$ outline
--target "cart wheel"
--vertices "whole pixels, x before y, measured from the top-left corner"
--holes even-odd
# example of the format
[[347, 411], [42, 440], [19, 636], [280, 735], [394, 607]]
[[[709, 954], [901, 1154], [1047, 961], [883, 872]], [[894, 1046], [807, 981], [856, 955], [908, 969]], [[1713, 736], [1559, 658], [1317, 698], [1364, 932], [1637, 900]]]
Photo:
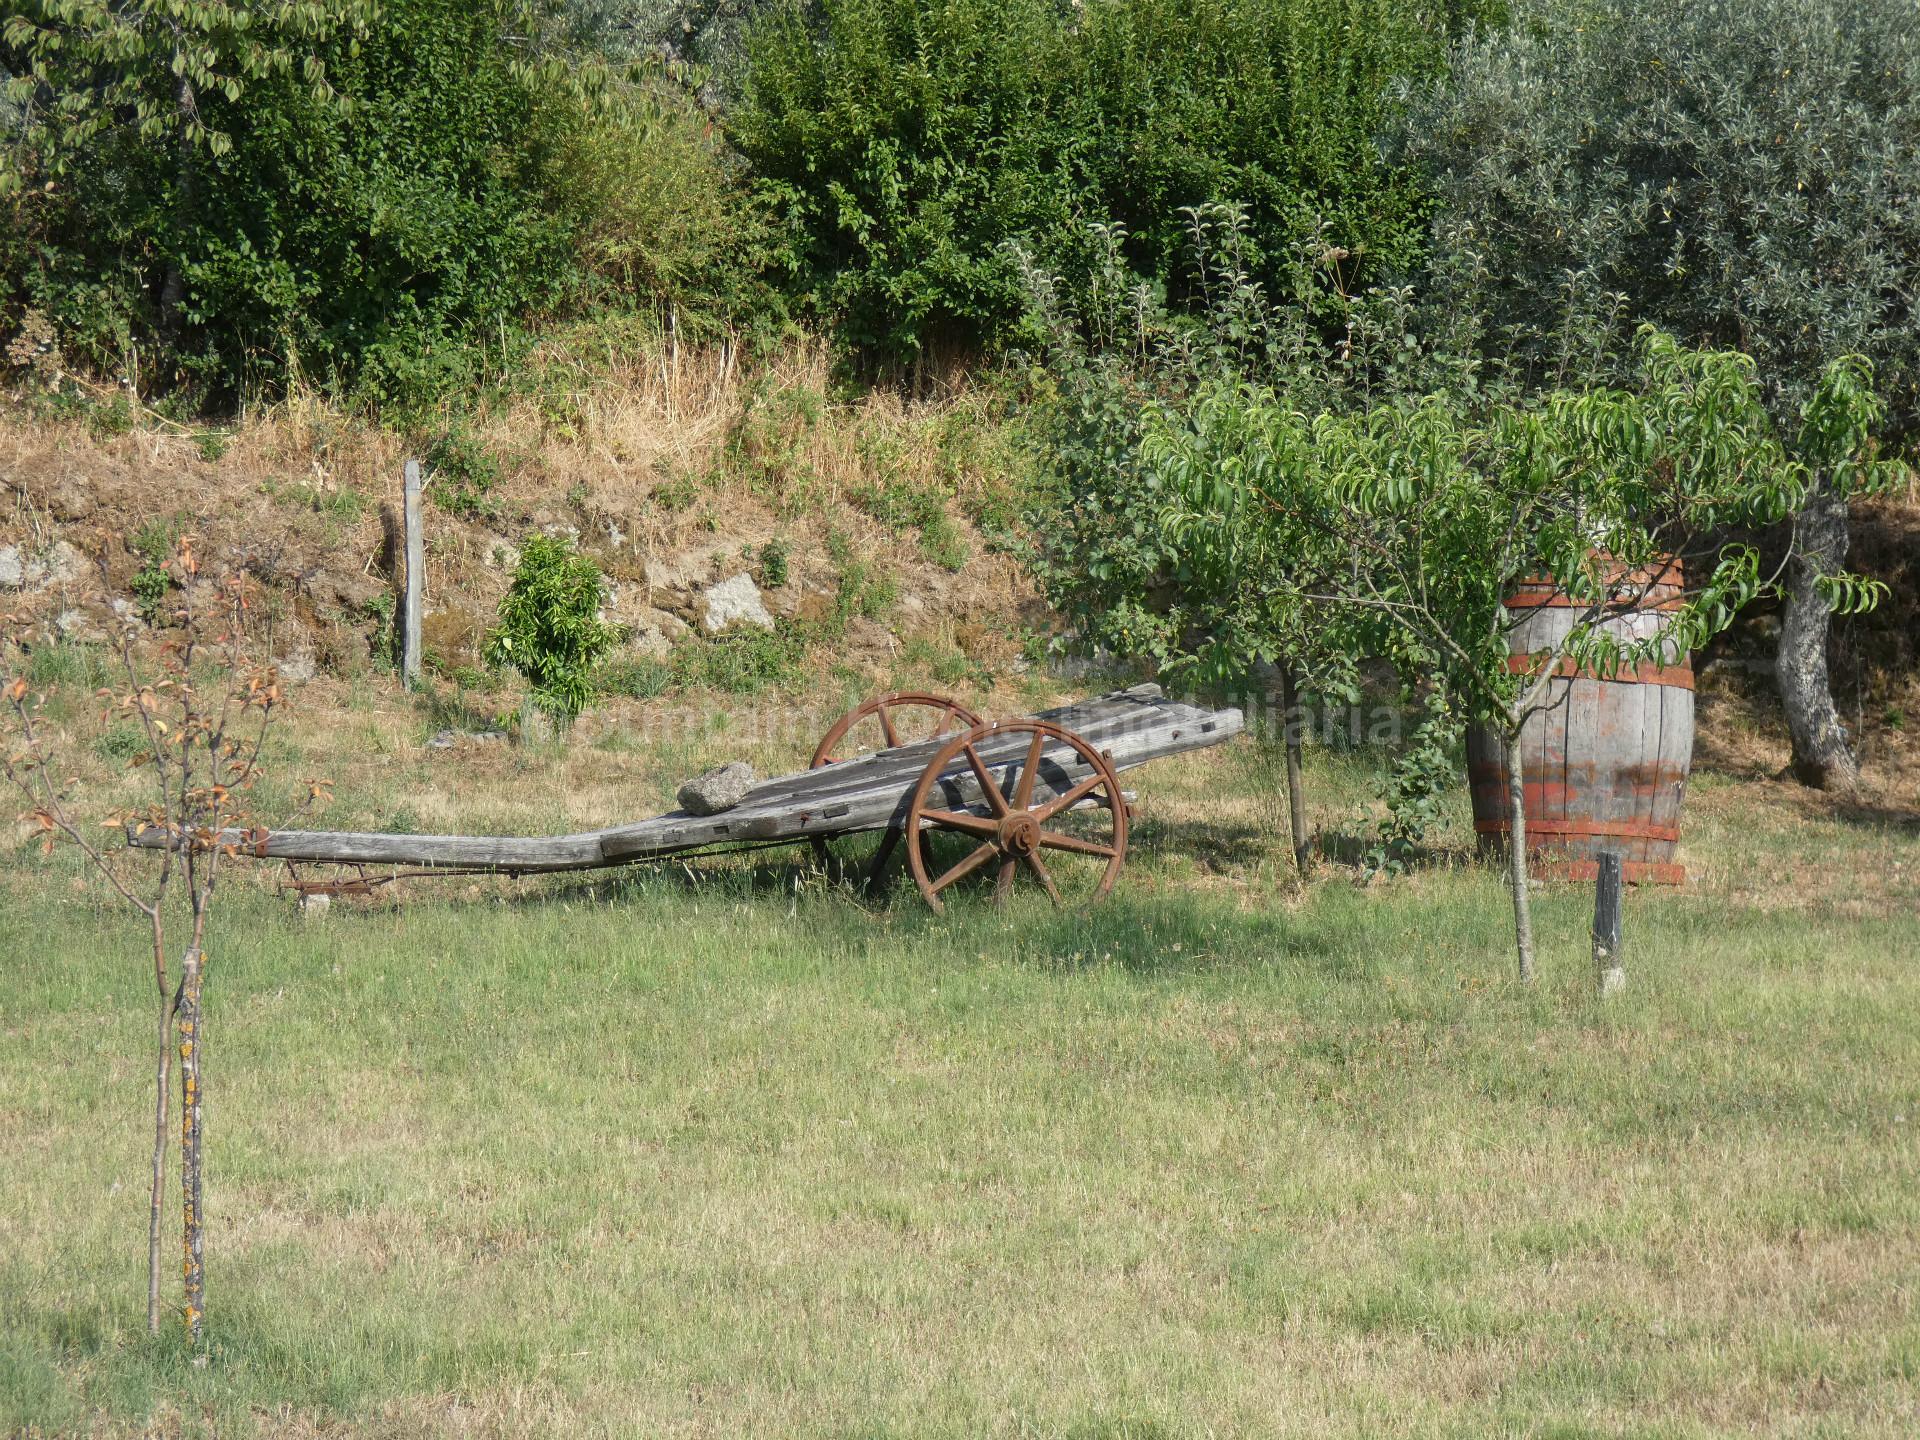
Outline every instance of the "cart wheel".
[[[1059, 904], [1063, 899], [1049, 866], [1066, 858], [1095, 860], [1101, 867], [1092, 900], [1108, 895], [1125, 860], [1129, 810], [1110, 761], [1083, 738], [1059, 726], [1028, 718], [979, 726], [950, 740], [930, 761], [912, 796], [907, 828], [923, 842], [908, 848], [908, 862], [923, 897], [937, 913], [944, 909], [941, 893], [965, 876], [992, 865], [996, 870], [995, 902], [1003, 904], [1017, 872], [1024, 866]], [[927, 832], [950, 831], [964, 835], [975, 845], [960, 861], [935, 874], [928, 862]], [[1002, 757], [999, 768], [1008, 772], [1004, 785], [977, 749], [983, 742], [1019, 735], [1032, 737], [1018, 762]], [[949, 807], [954, 789], [975, 783], [992, 815]], [[1055, 821], [1070, 810], [1096, 817], [1093, 834], [1070, 833]], [[1059, 778], [1046, 784], [1050, 799], [1034, 799], [1043, 766]], [[967, 766], [950, 777], [944, 772], [963, 757]], [[1062, 744], [1075, 752], [1070, 758], [1057, 755]], [[1050, 744], [1057, 752], [1049, 762], [1042, 759]]]
[[[959, 702], [947, 696], [924, 692], [898, 691], [872, 697], [844, 713], [827, 732], [815, 750], [809, 768], [816, 768], [877, 750], [910, 744], [955, 731], [965, 731], [982, 724], [980, 717]], [[882, 831], [880, 842], [865, 866], [864, 886], [870, 890], [876, 887], [903, 834], [898, 828]], [[822, 868], [831, 869], [834, 858], [828, 837], [814, 836], [809, 841]], [[930, 712], [930, 718], [906, 712]]]

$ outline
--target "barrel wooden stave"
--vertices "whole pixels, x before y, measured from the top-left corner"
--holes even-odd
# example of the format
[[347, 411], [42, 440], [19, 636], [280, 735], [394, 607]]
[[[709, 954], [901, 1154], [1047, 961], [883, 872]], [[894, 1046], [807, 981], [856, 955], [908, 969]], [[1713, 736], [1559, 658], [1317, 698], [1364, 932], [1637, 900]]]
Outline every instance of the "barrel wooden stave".
[[[1619, 853], [1629, 880], [1679, 884], [1685, 873], [1674, 859], [1695, 728], [1691, 665], [1681, 656], [1672, 664], [1631, 667], [1614, 679], [1568, 672], [1551, 680], [1547, 706], [1528, 719], [1520, 734], [1529, 853], [1547, 874], [1591, 879], [1601, 852]], [[1506, 761], [1497, 732], [1474, 726], [1468, 737], [1469, 774], [1477, 830], [1483, 850], [1503, 853], [1509, 828]], [[1578, 611], [1547, 582], [1525, 582], [1509, 604], [1520, 617], [1511, 641], [1516, 663], [1556, 645], [1572, 627]], [[1661, 613], [1681, 603], [1678, 568], [1647, 588], [1642, 608], [1604, 622], [1625, 638], [1649, 638], [1664, 622]], [[1616, 585], [1646, 586], [1647, 576], [1615, 573]]]

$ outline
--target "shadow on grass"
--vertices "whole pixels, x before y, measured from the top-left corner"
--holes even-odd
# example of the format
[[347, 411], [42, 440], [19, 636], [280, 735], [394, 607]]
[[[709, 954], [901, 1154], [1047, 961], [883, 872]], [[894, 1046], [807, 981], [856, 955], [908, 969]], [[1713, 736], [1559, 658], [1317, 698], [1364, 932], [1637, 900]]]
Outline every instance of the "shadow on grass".
[[[844, 943], [903, 951], [945, 950], [969, 957], [1009, 960], [1046, 971], [1065, 972], [1111, 967], [1142, 977], [1229, 971], [1277, 963], [1302, 963], [1329, 976], [1360, 971], [1348, 956], [1339, 958], [1308, 915], [1275, 909], [1248, 912], [1217, 892], [1130, 887], [1124, 869], [1114, 891], [1102, 901], [1090, 901], [1091, 874], [1078, 876], [1084, 887], [1056, 908], [1023, 868], [1005, 908], [995, 905], [991, 866], [944, 892], [945, 912], [936, 914], [925, 904], [897, 852], [879, 888], [867, 890], [856, 873], [837, 879], [806, 846], [785, 846], [743, 856], [707, 856], [610, 872], [552, 879], [503, 897], [510, 908], [541, 909], [559, 904], [644, 905], [649, 901], [725, 900], [756, 907], [772, 926], [795, 926], [795, 937], [817, 938], [825, 927]], [[942, 840], [933, 865], [949, 865], [968, 848]], [[848, 857], [862, 861], [873, 846], [847, 841]]]
[[1141, 817], [1130, 826], [1129, 848], [1153, 856], [1169, 855], [1190, 858], [1209, 870], [1221, 871], [1248, 867], [1266, 856], [1277, 844], [1275, 837], [1259, 825], [1242, 820], [1216, 820], [1183, 818]]
[[[1378, 837], [1338, 833], [1318, 832], [1313, 839], [1314, 850], [1321, 860], [1362, 869], [1366, 868], [1371, 853], [1380, 843]], [[1473, 850], [1452, 846], [1416, 844], [1406, 848], [1400, 855], [1400, 867], [1407, 871], [1460, 869], [1480, 862], [1481, 857]]]
[[1069, 973], [1111, 967], [1144, 979], [1226, 973], [1276, 965], [1297, 966], [1331, 979], [1357, 976], [1364, 969], [1351, 954], [1337, 952], [1320, 929], [1298, 914], [1279, 910], [1245, 912], [1186, 893], [1118, 894], [1086, 910], [1031, 908], [1022, 916], [1016, 953], [1021, 961], [1052, 972]]
[[1833, 811], [1834, 817], [1842, 823], [1863, 828], [1886, 829], [1920, 833], [1920, 810], [1902, 805], [1885, 805], [1873, 803], [1857, 795], [1853, 799], [1836, 802]]
[[1871, 776], [1862, 777], [1861, 790], [1852, 796], [1805, 787], [1794, 781], [1790, 771], [1770, 765], [1749, 764], [1731, 757], [1717, 756], [1710, 761], [1696, 760], [1692, 773], [1695, 779], [1710, 779], [1730, 786], [1771, 785], [1780, 787], [1773, 796], [1803, 816], [1863, 828], [1920, 833], [1920, 806], [1873, 793]]

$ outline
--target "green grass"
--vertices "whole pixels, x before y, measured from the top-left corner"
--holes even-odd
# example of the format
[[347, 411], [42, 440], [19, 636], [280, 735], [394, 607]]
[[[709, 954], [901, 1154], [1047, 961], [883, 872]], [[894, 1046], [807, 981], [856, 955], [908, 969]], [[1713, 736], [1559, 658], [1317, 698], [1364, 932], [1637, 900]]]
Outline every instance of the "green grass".
[[[1142, 847], [1107, 906], [1059, 915], [1027, 892], [1002, 916], [973, 895], [936, 920], [907, 894], [865, 909], [790, 854], [604, 879], [432, 890], [307, 922], [251, 881], [224, 893], [209, 978], [210, 1360], [196, 1368], [175, 1333], [143, 1334], [147, 1002], [136, 936], [56, 859], [23, 854], [0, 880], [0, 943], [13, 961], [0, 1009], [0, 1162], [11, 1179], [0, 1223], [0, 1430], [604, 1435], [971, 1436], [1912, 1434], [1920, 1385], [1920, 1025], [1920, 937], [1912, 918], [1920, 848], [1909, 826], [1770, 825], [1738, 787], [1706, 785], [1693, 849], [1740, 876], [1806, 858], [1888, 880], [1863, 912], [1857, 883], [1772, 904], [1723, 887], [1629, 898], [1629, 991], [1603, 1006], [1588, 993], [1585, 891], [1540, 896], [1542, 983], [1516, 985], [1498, 877], [1464, 863], [1361, 889], [1339, 868], [1306, 889], [1268, 883], [1273, 842], [1238, 809], [1198, 799], [1258, 764], [1250, 752], [1143, 774]], [[1313, 778], [1337, 815], [1367, 792], [1364, 762], [1317, 756]], [[529, 758], [522, 784], [542, 794], [561, 760]]]

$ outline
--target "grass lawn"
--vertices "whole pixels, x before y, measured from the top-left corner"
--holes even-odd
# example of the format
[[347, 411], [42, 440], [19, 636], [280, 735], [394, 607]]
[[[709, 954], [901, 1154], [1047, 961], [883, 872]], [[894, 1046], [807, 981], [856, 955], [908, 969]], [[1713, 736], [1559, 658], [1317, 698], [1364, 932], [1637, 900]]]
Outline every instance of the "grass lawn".
[[[1808, 815], [1764, 786], [1705, 775], [1692, 798], [1688, 890], [1629, 897], [1629, 991], [1604, 1005], [1590, 997], [1584, 889], [1540, 895], [1541, 983], [1518, 987], [1499, 877], [1468, 862], [1458, 813], [1431, 868], [1367, 887], [1333, 863], [1299, 888], [1271, 834], [1270, 766], [1247, 744], [1141, 771], [1140, 843], [1113, 900], [1091, 913], [1057, 913], [1028, 891], [1003, 915], [975, 896], [935, 920], [907, 890], [871, 910], [819, 880], [798, 851], [614, 878], [430, 886], [305, 922], [251, 874], [224, 893], [209, 978], [209, 1358], [143, 1332], [150, 996], [137, 934], [66, 862], [23, 850], [0, 871], [0, 1170], [0, 1432], [881, 1436], [1914, 1435], [1920, 1426], [1920, 836], [1910, 818]], [[672, 776], [661, 758], [606, 731], [564, 755], [430, 754], [417, 716], [376, 705], [283, 741], [289, 776], [351, 748], [331, 823], [362, 823], [399, 804], [425, 829], [481, 808], [568, 825], [651, 813]], [[1371, 792], [1367, 767], [1321, 751], [1310, 766], [1319, 825], [1352, 830]]]

